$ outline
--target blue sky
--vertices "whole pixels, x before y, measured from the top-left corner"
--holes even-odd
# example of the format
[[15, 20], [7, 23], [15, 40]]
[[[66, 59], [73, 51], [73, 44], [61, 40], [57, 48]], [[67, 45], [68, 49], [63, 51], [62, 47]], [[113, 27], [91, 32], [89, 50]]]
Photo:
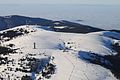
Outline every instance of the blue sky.
[[115, 5], [116, 4], [120, 4], [120, 0], [0, 0], [0, 4], [111, 4]]

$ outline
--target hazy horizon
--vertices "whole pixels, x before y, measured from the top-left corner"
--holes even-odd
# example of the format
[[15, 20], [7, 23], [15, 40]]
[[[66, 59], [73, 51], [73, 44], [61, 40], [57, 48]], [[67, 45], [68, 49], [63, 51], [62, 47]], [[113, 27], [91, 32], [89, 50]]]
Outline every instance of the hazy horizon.
[[18, 1], [14, 0], [0, 0], [0, 4], [117, 4], [115, 5], [119, 4], [120, 6], [120, 0], [69, 0], [71, 1], [67, 0], [28, 0], [30, 1], [26, 0], [16, 0]]
[[94, 27], [102, 28], [107, 29], [119, 29], [120, 31], [120, 6], [118, 5], [89, 5], [91, 4], [87, 5], [81, 4], [83, 5], [77, 4], [66, 4], [68, 5], [64, 4], [60, 5], [54, 4], [55, 5], [49, 4], [50, 5], [46, 4], [23, 4], [19, 5], [15, 4], [14, 5], [12, 4], [6, 5], [8, 4], [2, 4], [4, 5], [0, 5], [0, 16], [17, 15], [27, 16], [32, 17], [37, 17], [49, 19], [54, 20], [67, 20], [71, 21], [82, 20], [84, 21], [78, 23], [81, 23], [93, 26]]

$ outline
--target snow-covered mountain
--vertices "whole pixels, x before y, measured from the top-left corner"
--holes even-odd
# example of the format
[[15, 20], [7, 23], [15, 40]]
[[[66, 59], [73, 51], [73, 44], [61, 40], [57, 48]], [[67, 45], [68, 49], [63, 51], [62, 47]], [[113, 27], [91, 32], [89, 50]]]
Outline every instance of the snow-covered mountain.
[[[25, 26], [20, 26], [2, 31], [0, 33], [1, 37], [0, 40], [1, 44], [0, 49], [0, 79], [3, 80], [119, 80], [120, 78], [120, 70], [119, 72], [120, 65], [119, 60], [120, 62], [120, 33], [119, 33], [112, 31], [106, 31], [94, 32], [85, 34], [71, 33], [55, 32], [47, 27], [47, 29], [42, 26], [30, 25], [23, 25]], [[58, 28], [62, 28], [66, 26], [62, 26]]]

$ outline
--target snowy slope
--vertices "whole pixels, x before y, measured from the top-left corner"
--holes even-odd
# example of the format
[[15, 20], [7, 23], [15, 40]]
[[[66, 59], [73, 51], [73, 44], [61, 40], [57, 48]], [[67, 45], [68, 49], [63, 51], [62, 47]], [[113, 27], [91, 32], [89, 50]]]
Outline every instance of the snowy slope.
[[[11, 44], [15, 44], [15, 48], [19, 48], [21, 49], [17, 51], [20, 52], [22, 52], [22, 54], [16, 54], [6, 55], [9, 56], [7, 57], [15, 60], [14, 65], [7, 65], [10, 67], [14, 68], [19, 67], [18, 63], [20, 59], [27, 56], [29, 57], [30, 55], [28, 54], [35, 54], [34, 58], [40, 59], [44, 58], [47, 59], [47, 62], [51, 61], [49, 59], [52, 55], [54, 58], [53, 62], [56, 66], [56, 69], [55, 74], [51, 76], [50, 80], [117, 80], [111, 72], [110, 70], [103, 67], [102, 66], [93, 64], [85, 61], [78, 57], [79, 56], [78, 54], [80, 51], [91, 52], [102, 56], [107, 55], [113, 55], [118, 54], [112, 49], [111, 45], [117, 40], [115, 38], [119, 38], [120, 35], [119, 34], [112, 32], [98, 32], [86, 34], [65, 33], [59, 32], [48, 31], [41, 28], [40, 27], [42, 26], [32, 26], [32, 25], [28, 27], [27, 28], [36, 30], [35, 31], [35, 32], [19, 37], [16, 38], [5, 42], [1, 44], [4, 45]], [[0, 65], [0, 76], [4, 78], [7, 80], [8, 76], [8, 74], [10, 75], [10, 79], [17, 79], [18, 76], [19, 78], [19, 79], [24, 75], [29, 75], [33, 77], [33, 73], [26, 73], [18, 71], [16, 73], [14, 70], [12, 71], [1, 72], [8, 66], [6, 65]], [[34, 73], [34, 79], [38, 80], [41, 76], [39, 73]], [[26, 28], [26, 26], [18, 26], [21, 28]], [[34, 48], [34, 42], [36, 45], [36, 49], [32, 49]], [[114, 35], [115, 35], [117, 34], [117, 36], [113, 39]], [[47, 80], [47, 78], [44, 78], [44, 80]], [[111, 34], [110, 35], [110, 36], [107, 35]]]

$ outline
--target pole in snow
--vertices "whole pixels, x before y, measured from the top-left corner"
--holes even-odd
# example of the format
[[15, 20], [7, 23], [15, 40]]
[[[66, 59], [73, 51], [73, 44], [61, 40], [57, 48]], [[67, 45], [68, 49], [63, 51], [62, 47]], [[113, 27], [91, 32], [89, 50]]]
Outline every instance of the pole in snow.
[[36, 43], [34, 41], [34, 49], [36, 49]]

